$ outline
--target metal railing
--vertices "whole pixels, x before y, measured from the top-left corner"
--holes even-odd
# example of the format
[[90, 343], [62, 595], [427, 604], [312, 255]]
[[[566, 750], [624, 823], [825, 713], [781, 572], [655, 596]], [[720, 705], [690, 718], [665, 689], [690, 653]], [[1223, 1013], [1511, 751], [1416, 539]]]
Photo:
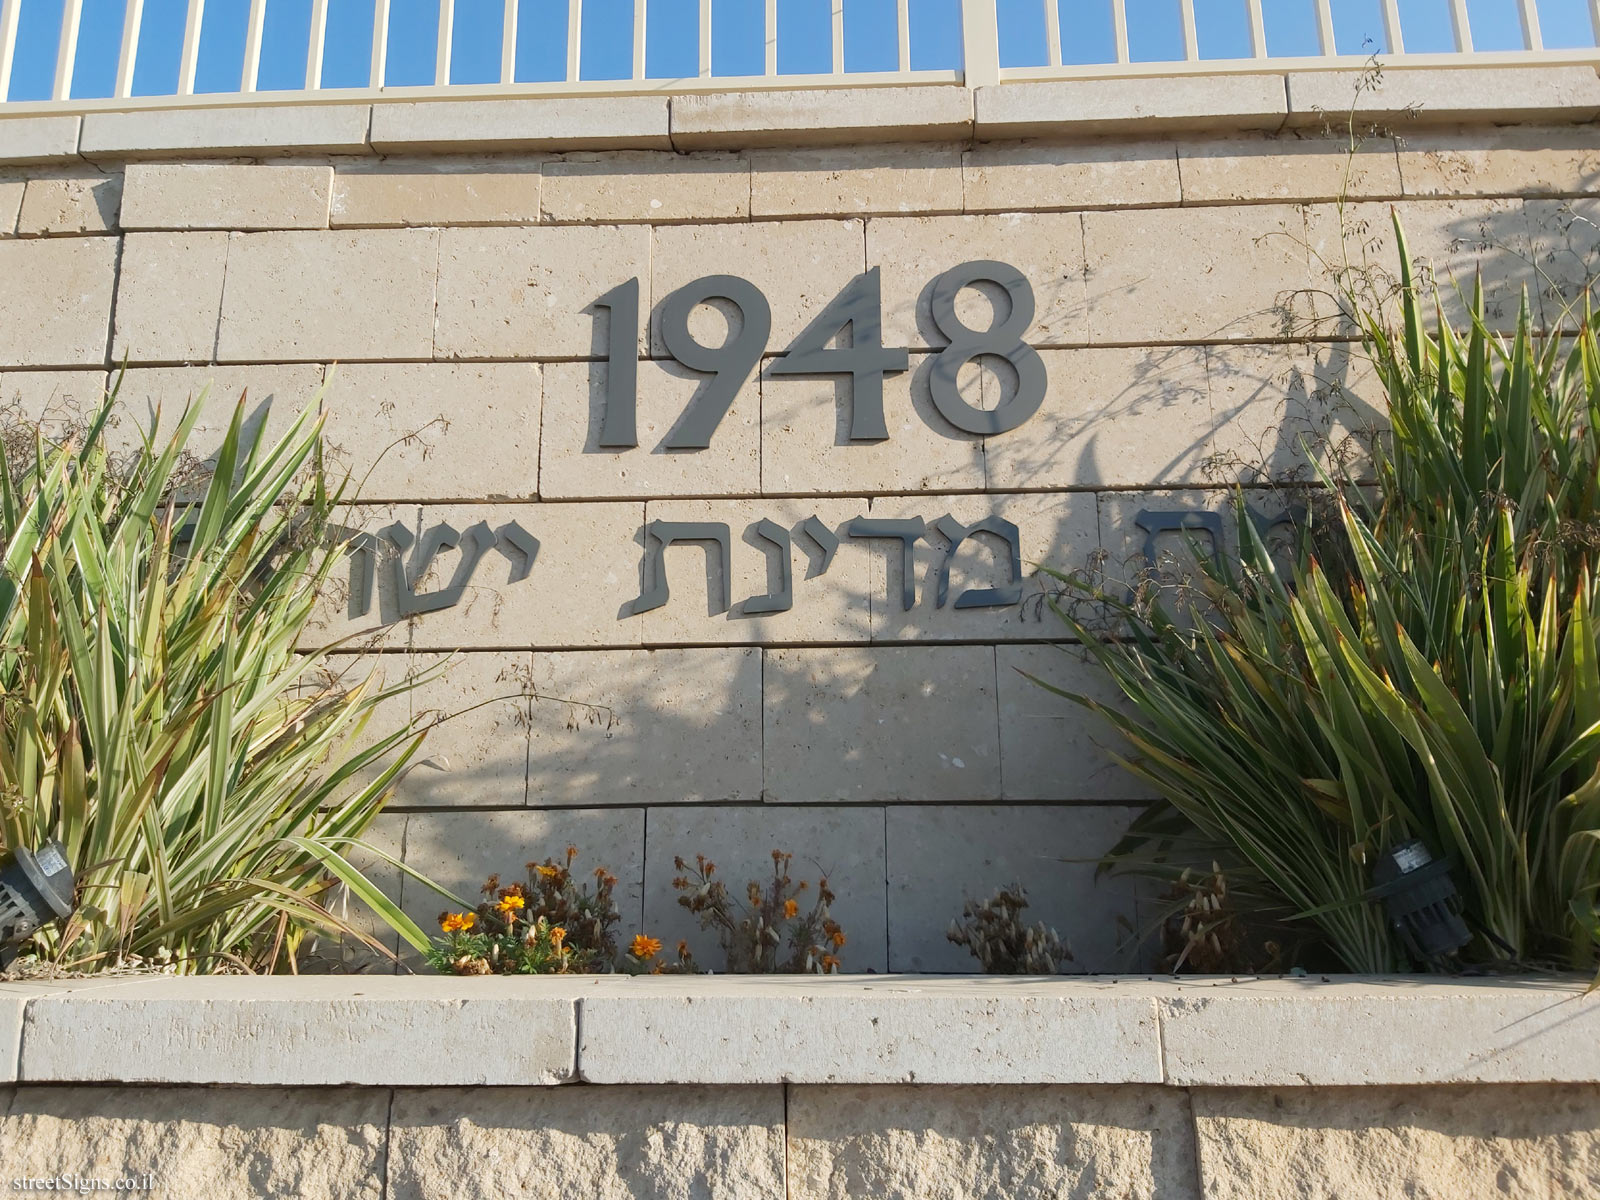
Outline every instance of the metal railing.
[[[1382, 38], [1353, 53], [1339, 41], [1347, 0], [1232, 0], [1242, 10], [1244, 39], [1231, 53], [1205, 53], [1209, 25], [1219, 6], [1205, 5], [1206, 21], [1197, 17], [1196, 0], [1164, 0], [1181, 55], [1140, 56], [1130, 42], [1130, 6], [1145, 16], [1157, 0], [947, 0], [944, 24], [959, 3], [960, 37], [949, 37], [955, 61], [930, 67], [913, 65], [913, 0], [810, 0], [827, 10], [832, 69], [804, 74], [780, 71], [780, 0], [717, 0], [717, 7], [762, 5], [763, 70], [713, 74], [713, 0], [699, 0], [695, 73], [653, 78], [647, 71], [651, 10], [664, 0], [631, 0], [631, 71], [585, 78], [585, 0], [462, 0], [499, 8], [499, 82], [467, 84], [451, 79], [458, 23], [457, 0], [436, 0], [432, 83], [396, 87], [389, 69], [390, 48], [397, 31], [391, 0], [208, 0], [186, 0], [175, 77], [168, 86], [139, 87], [136, 74], [141, 52], [150, 52], [145, 0], [123, 0], [114, 74], [98, 91], [75, 84], [86, 0], [0, 0], [0, 96], [8, 111], [111, 108], [180, 103], [195, 95], [208, 17], [245, 14], [237, 88], [207, 89], [205, 102], [274, 102], [384, 95], [538, 94], [577, 91], [627, 92], [960, 81], [972, 87], [1010, 78], [1062, 78], [1195, 72], [1218, 73], [1345, 66], [1379, 51], [1391, 62], [1477, 61], [1487, 63], [1600, 61], [1600, 0], [1575, 0], [1587, 8], [1587, 44], [1547, 50], [1539, 5], [1560, 3], [1569, 12], [1574, 0], [1500, 0], [1515, 7], [1522, 45], [1488, 52], [1476, 48], [1469, 0], [1446, 0], [1452, 49], [1425, 55], [1408, 54], [1400, 0], [1378, 0]], [[364, 86], [324, 88], [330, 5], [370, 4], [372, 19]], [[295, 2], [311, 10], [299, 85], [260, 90], [269, 11]], [[845, 9], [858, 3], [875, 5], [893, 21], [879, 23], [875, 36], [893, 39], [892, 70], [847, 71]], [[564, 6], [565, 70], [555, 78], [519, 78], [519, 22], [539, 21], [553, 35]], [[1315, 25], [1315, 52], [1286, 55], [1269, 51], [1274, 19], [1295, 7]], [[1027, 19], [1035, 30], [1042, 14], [1043, 63], [1019, 64], [1001, 61], [1007, 26]], [[1109, 24], [1108, 50], [1093, 60], [1066, 54], [1080, 17], [1091, 12]], [[48, 95], [16, 96], [16, 66], [28, 61], [38, 76], [54, 54]], [[61, 13], [52, 46], [43, 45], [39, 12]], [[31, 39], [20, 39], [24, 10], [32, 10]], [[401, 32], [417, 33], [414, 21]]]

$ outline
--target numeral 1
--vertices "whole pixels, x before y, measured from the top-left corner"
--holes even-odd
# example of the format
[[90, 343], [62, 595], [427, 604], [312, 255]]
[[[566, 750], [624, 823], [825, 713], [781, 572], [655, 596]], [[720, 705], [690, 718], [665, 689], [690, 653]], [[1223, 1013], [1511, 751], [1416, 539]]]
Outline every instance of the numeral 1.
[[636, 276], [613, 289], [595, 301], [593, 307], [608, 309], [607, 371], [603, 413], [598, 445], [603, 448], [636, 448], [637, 370], [640, 285]]

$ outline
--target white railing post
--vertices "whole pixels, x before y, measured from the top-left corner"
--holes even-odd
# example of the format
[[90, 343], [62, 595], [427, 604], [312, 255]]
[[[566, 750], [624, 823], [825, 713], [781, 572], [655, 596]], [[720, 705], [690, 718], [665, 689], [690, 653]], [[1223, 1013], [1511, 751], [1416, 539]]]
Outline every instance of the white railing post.
[[580, 78], [581, 58], [581, 40], [582, 0], [569, 0], [568, 10], [568, 26], [567, 67], [566, 78], [568, 82], [575, 82]]
[[1593, 38], [1597, 47], [1600, 47], [1600, 0], [1589, 0], [1589, 11]]
[[1451, 17], [1455, 48], [1458, 52], [1469, 53], [1473, 51], [1473, 44], [1467, 0], [1450, 0]]
[[0, 0], [0, 102], [8, 99], [9, 95], [20, 11], [22, 0]]
[[375, 0], [371, 61], [369, 76], [369, 87], [379, 90], [384, 86], [386, 71], [389, 13], [390, 0]]
[[178, 79], [178, 95], [193, 95], [198, 63], [199, 43], [204, 11], [204, 0], [188, 0]]
[[321, 85], [326, 34], [327, 0], [312, 0], [310, 28], [309, 32], [305, 84], [307, 90], [318, 90]]
[[998, 34], [996, 8], [996, 0], [962, 0], [961, 8], [963, 31], [963, 79], [966, 86], [972, 88], [997, 83], [999, 78]]
[[515, 68], [518, 14], [517, 7], [518, 0], [503, 0], [502, 48], [500, 78], [502, 84], [514, 83], [515, 75]]
[[241, 90], [247, 93], [256, 91], [258, 86], [265, 12], [265, 0], [251, 0], [247, 21], [245, 46], [242, 67]]
[[1519, 10], [1525, 46], [1528, 51], [1540, 51], [1544, 50], [1540, 20], [1535, 0], [1519, 0]]
[[1267, 48], [1262, 7], [1262, 0], [1247, 0], [1247, 13], [1251, 45], [1251, 54], [1253, 58], [1260, 59], [1267, 57]]
[[1199, 57], [1197, 29], [1194, 5], [1194, 0], [1180, 0], [1180, 9], [1182, 29], [1182, 40], [1185, 60], [1191, 62], [1198, 61]]
[[439, 86], [449, 85], [453, 31], [453, 0], [438, 0], [439, 4], [438, 28], [436, 42], [436, 59], [435, 84]]
[[52, 93], [52, 99], [59, 101], [69, 99], [74, 68], [81, 17], [81, 0], [63, 0], [61, 27]]
[[1063, 59], [1061, 36], [1059, 0], [1043, 0], [1046, 25], [1047, 64], [1056, 68], [1062, 65]]
[[127, 0], [122, 38], [120, 46], [114, 94], [118, 98], [130, 98], [137, 55], [137, 47], [142, 21], [143, 0]]
[[633, 52], [632, 77], [636, 80], [644, 80], [646, 73], [647, 25], [647, 0], [633, 0]]
[[1131, 57], [1125, 0], [1112, 0], [1113, 37], [1116, 60], [1118, 64], [1127, 64]]
[[766, 0], [764, 23], [764, 73], [768, 78], [777, 75], [777, 0]]
[[1382, 0], [1382, 14], [1388, 53], [1393, 55], [1404, 54], [1404, 39], [1398, 6], [1398, 0]]
[[712, 73], [712, 37], [711, 0], [700, 0], [698, 59], [698, 73], [700, 78], [710, 78]]
[[1337, 54], [1336, 40], [1330, 0], [1315, 0], [1320, 54], [1331, 58]]
[[[897, 69], [903, 72], [910, 70], [910, 28], [908, 0], [897, 0]], [[1600, 0], [1594, 0], [1599, 5]]]

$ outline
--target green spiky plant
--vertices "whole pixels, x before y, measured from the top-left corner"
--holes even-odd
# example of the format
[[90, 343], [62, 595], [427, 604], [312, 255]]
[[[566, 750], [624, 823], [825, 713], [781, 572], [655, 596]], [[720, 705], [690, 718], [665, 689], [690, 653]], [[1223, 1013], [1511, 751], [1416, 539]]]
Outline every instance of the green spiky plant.
[[347, 934], [376, 945], [333, 914], [328, 901], [340, 881], [421, 951], [429, 940], [352, 863], [361, 855], [386, 858], [360, 840], [423, 739], [409, 724], [355, 743], [379, 703], [415, 682], [386, 690], [372, 674], [347, 687], [326, 677], [326, 651], [299, 652], [318, 594], [341, 555], [327, 528], [342, 485], [330, 489], [321, 461], [321, 423], [308, 408], [275, 444], [246, 428], [242, 397], [201, 491], [186, 446], [206, 397], [191, 404], [170, 440], [144, 444], [120, 460], [108, 450], [106, 432], [116, 404], [114, 390], [72, 435], [48, 440], [38, 427], [7, 439], [0, 501], [0, 844], [33, 848], [52, 835], [63, 842], [78, 878], [78, 908], [69, 920], [36, 936], [34, 950], [62, 968], [93, 971], [138, 958], [183, 971], [293, 969], [296, 944], [308, 929]]
[[1525, 297], [1515, 335], [1503, 340], [1485, 328], [1480, 284], [1469, 327], [1456, 332], [1439, 312], [1430, 334], [1398, 221], [1401, 273], [1396, 324], [1382, 307], [1358, 312], [1364, 342], [1386, 392], [1392, 433], [1375, 447], [1375, 487], [1327, 476], [1286, 557], [1270, 551], [1236, 499], [1241, 558], [1197, 556], [1198, 601], [1129, 603], [1075, 576], [1062, 584], [1109, 607], [1119, 628], [1108, 638], [1060, 606], [1063, 618], [1131, 702], [1124, 713], [1075, 695], [1119, 730], [1129, 749], [1124, 763], [1166, 798], [1136, 823], [1118, 860], [1200, 865], [1215, 855], [1239, 865], [1262, 903], [1313, 929], [1347, 970], [1378, 973], [1406, 966], [1406, 952], [1378, 906], [1365, 898], [1378, 854], [1413, 837], [1450, 860], [1475, 939], [1462, 956], [1469, 961], [1594, 967], [1600, 932], [1600, 600], [1594, 560], [1600, 536], [1600, 351], [1590, 322], [1575, 337], [1534, 334]]

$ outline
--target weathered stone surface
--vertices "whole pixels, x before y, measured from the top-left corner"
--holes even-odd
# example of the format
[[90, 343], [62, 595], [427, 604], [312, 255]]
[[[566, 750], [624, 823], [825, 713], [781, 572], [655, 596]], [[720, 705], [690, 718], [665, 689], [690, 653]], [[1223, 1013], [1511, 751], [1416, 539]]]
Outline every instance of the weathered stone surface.
[[327, 228], [329, 219], [329, 196], [333, 172], [331, 166], [174, 163], [130, 163], [127, 168], [122, 209], [122, 226], [127, 229], [183, 229], [270, 230]]
[[541, 188], [539, 160], [526, 158], [477, 161], [387, 159], [379, 164], [343, 163], [333, 177], [330, 222], [333, 227], [377, 226], [486, 225], [531, 223], [538, 220]]
[[132, 1181], [129, 1185], [184, 1196], [243, 1196], [292, 1195], [311, 1200], [382, 1200], [389, 1093], [382, 1089], [20, 1087], [0, 1125], [0, 1173], [9, 1180], [75, 1177], [87, 1180]]
[[[0, 987], [0, 1083], [8, 1083], [16, 1080], [24, 1012], [29, 993], [20, 988]], [[6, 1102], [10, 1099], [11, 1089], [0, 1089], [0, 1114], [4, 1114]]]
[[428, 733], [414, 766], [398, 784], [392, 804], [410, 807], [517, 807], [525, 803], [527, 790], [530, 698], [529, 656], [526, 652], [419, 654], [411, 657], [406, 667], [412, 675], [426, 677], [410, 695], [411, 714]]
[[[356, 534], [375, 535], [396, 525], [414, 539], [420, 536], [418, 508], [414, 505], [359, 503], [342, 507], [333, 514], [330, 531], [345, 540], [344, 558], [333, 566], [299, 643], [302, 649], [322, 648], [340, 642], [342, 651], [371, 653], [409, 649], [414, 623], [401, 619], [395, 567], [397, 559], [389, 540], [380, 538], [373, 558], [367, 558], [368, 551], [357, 549]], [[373, 573], [370, 597], [363, 597], [358, 582], [367, 568]], [[402, 570], [405, 559], [397, 558]]]
[[1353, 151], [1347, 131], [1335, 130], [1320, 136], [1315, 133], [1186, 141], [1178, 147], [1184, 204], [1251, 203], [1396, 198], [1402, 192], [1394, 138], [1377, 136], [1359, 143]]
[[606, 321], [597, 320], [591, 307], [596, 299], [631, 278], [650, 275], [650, 232], [644, 227], [576, 226], [505, 229], [445, 229], [440, 240], [436, 345], [439, 358], [571, 358], [606, 355]]
[[[189, 406], [204, 399], [202, 412], [192, 430], [186, 448], [204, 470], [211, 470], [239, 403], [245, 404], [244, 432], [258, 434], [267, 448], [281, 439], [304, 409], [315, 408], [324, 372], [316, 364], [131, 368], [121, 377], [118, 393], [118, 420], [107, 436], [109, 445], [127, 452], [135, 451], [147, 435], [163, 446], [176, 433]], [[309, 424], [302, 429], [302, 436], [309, 432]]]
[[0, 366], [90, 366], [105, 362], [119, 243], [112, 237], [0, 241]]
[[23, 235], [72, 234], [113, 232], [118, 228], [118, 214], [123, 192], [123, 175], [119, 172], [106, 172], [86, 166], [63, 171], [36, 175], [28, 180], [16, 231]]
[[733, 91], [680, 94], [673, 97], [671, 119], [672, 143], [681, 148], [857, 144], [874, 141], [946, 141], [968, 137], [972, 131], [972, 94], [962, 86], [923, 86], [908, 87], [832, 88], [817, 90]]
[[967, 212], [1134, 207], [1177, 204], [1180, 200], [1177, 146], [1169, 142], [1108, 141], [1064, 144], [1045, 142], [990, 143], [977, 146], [963, 154], [964, 207]]
[[1366, 70], [1288, 72], [1287, 83], [1290, 125], [1319, 125], [1331, 119], [1342, 125], [1352, 120], [1360, 127], [1376, 122], [1467, 122], [1489, 124], [1514, 124], [1520, 122], [1588, 122], [1600, 113], [1600, 80], [1589, 66], [1461, 67], [1410, 69], [1387, 63], [1376, 85]]
[[[761, 290], [771, 309], [772, 325], [767, 350], [781, 352], [862, 269], [863, 224], [860, 220], [772, 222], [768, 223], [673, 226], [654, 230], [651, 259], [651, 354], [667, 354], [659, 332], [659, 307], [663, 298], [680, 287], [710, 274], [731, 274], [748, 280]], [[689, 321], [689, 332], [704, 345], [716, 346], [743, 326], [732, 310], [707, 304], [699, 306]], [[619, 273], [605, 289], [627, 277]]]
[[[198, 978], [159, 977], [131, 980], [120, 986], [63, 991], [31, 1000], [26, 1011], [19, 1080], [37, 1082], [102, 1082], [247, 1084], [263, 1086], [340, 1085], [408, 1086], [554, 1083], [572, 1077], [575, 1022], [573, 999], [534, 979], [482, 979], [471, 996], [464, 996], [454, 978], [370, 977], [353, 986], [349, 979], [324, 976], [214, 976]], [[462, 1055], [461, 1048], [481, 1040], [498, 1045], [495, 1055]], [[506, 1029], [518, 1030], [516, 1039], [505, 1039]]]
[[1546, 196], [1579, 195], [1591, 192], [1600, 176], [1600, 148], [1587, 128], [1568, 126], [1519, 128], [1480, 128], [1450, 132], [1416, 131], [1399, 140], [1399, 167], [1407, 196], [1462, 195], [1531, 195]]
[[616, 152], [572, 154], [547, 161], [543, 167], [542, 220], [558, 222], [605, 223], [649, 222], [653, 224], [748, 219], [751, 211], [750, 164], [743, 156], [707, 153], [690, 155], [646, 151], [620, 151]]
[[133, 233], [124, 236], [119, 271], [115, 278], [117, 294], [113, 356], [115, 361], [174, 363], [212, 360], [215, 350], [229, 254], [229, 233], [219, 232]]
[[534, 653], [532, 663], [531, 743], [528, 797], [529, 805], [574, 806], [696, 803], [761, 799], [761, 652], [751, 648]]
[[975, 134], [980, 140], [1048, 135], [1052, 136], [1173, 129], [1278, 129], [1288, 114], [1282, 76], [1210, 75], [1195, 74], [1168, 77], [1106, 78], [1043, 82], [1006, 83], [978, 88], [975, 95]]
[[859, 147], [755, 151], [750, 156], [750, 207], [753, 217], [840, 217], [903, 213], [956, 213], [962, 210], [961, 150], [957, 147], [872, 148]]
[[[825, 878], [837, 898], [829, 909], [846, 936], [846, 945], [832, 949], [849, 973], [887, 970], [886, 865], [883, 810], [875, 807], [830, 807], [784, 808], [760, 805], [714, 809], [675, 807], [654, 808], [649, 815], [644, 903], [644, 930], [663, 941], [669, 953], [680, 939], [687, 941], [698, 963], [715, 972], [728, 967], [715, 930], [703, 930], [696, 916], [677, 903], [681, 893], [671, 882], [682, 874], [675, 865], [675, 857], [692, 864], [700, 854], [716, 865], [715, 877], [726, 884], [735, 905], [744, 904], [748, 882], [768, 888], [773, 880], [773, 851], [791, 853], [790, 878], [808, 885], [797, 897], [801, 913], [809, 913], [816, 901], [818, 881]], [[685, 1081], [716, 1081], [722, 1068], [710, 1067], [711, 1076], [685, 1076]]]
[[736, 1088], [666, 1087], [601, 1088], [589, 1087], [537, 1090], [403, 1090], [395, 1093], [385, 1194], [393, 1200], [417, 1200], [446, 1196], [467, 1200], [494, 1200], [507, 1195], [553, 1200], [582, 1196], [605, 1200], [675, 1200], [691, 1196], [711, 1200], [785, 1200], [784, 1093], [780, 1086]]
[[[1593, 199], [1561, 200], [1530, 200], [1524, 206], [1531, 244], [1532, 270], [1517, 270], [1512, 280], [1529, 286], [1536, 318], [1541, 317], [1545, 328], [1575, 328], [1584, 321], [1586, 297], [1594, 293], [1597, 267], [1600, 263], [1600, 228], [1595, 224], [1600, 215], [1600, 204]], [[1503, 308], [1509, 310], [1504, 325], [1514, 325], [1516, 297], [1503, 287]]]
[[324, 397], [325, 433], [333, 463], [350, 472], [364, 499], [530, 499], [538, 492], [542, 368], [535, 363], [409, 364], [354, 363], [333, 368]]
[[167, 158], [188, 155], [215, 157], [248, 154], [306, 153], [315, 151], [368, 153], [367, 133], [372, 107], [364, 104], [335, 105], [242, 105], [91, 113], [84, 117], [78, 148], [86, 158]]
[[636, 419], [639, 445], [628, 449], [603, 449], [599, 443], [606, 406], [610, 365], [599, 361], [547, 364], [544, 369], [543, 442], [539, 465], [539, 493], [546, 498], [614, 498], [689, 495], [756, 495], [761, 489], [761, 382], [753, 371], [718, 426], [710, 449], [700, 452], [672, 450], [664, 444], [707, 377], [671, 360], [644, 360], [637, 362]]
[[487, 99], [382, 103], [372, 106], [371, 148], [381, 153], [407, 149], [436, 151], [443, 143], [454, 149], [569, 149], [606, 146], [656, 148], [669, 147], [667, 96], [565, 96], [534, 99]]
[[1000, 792], [999, 743], [994, 696], [994, 648], [980, 646], [772, 649], [765, 652], [765, 798], [779, 802], [879, 801], [954, 802], [990, 799]]
[[1130, 1200], [1199, 1200], [1201, 1193], [1195, 1174], [1194, 1138], [1187, 1097], [1170, 1089], [1136, 1085], [1116, 1087], [895, 1087], [797, 1086], [787, 1092], [789, 1196], [796, 1200], [920, 1200], [932, 1196], [959, 1196], [967, 1200], [1012, 1200], [1019, 1197], [1126, 1197]]
[[1593, 1195], [1600, 1191], [1600, 1087], [1503, 1087], [1203, 1089], [1191, 1093], [1204, 1196], [1218, 1200], [1259, 1200], [1265, 1196], [1320, 1200], [1357, 1195], [1378, 1200], [1446, 1200], [1469, 1196], [1512, 1195], [1537, 1200]]
[[0, 161], [17, 163], [40, 162], [77, 157], [80, 116], [17, 117], [7, 115], [0, 126]]
[[315, 361], [348, 358], [431, 358], [434, 344], [434, 283], [441, 235], [433, 229], [358, 232], [273, 232], [233, 235], [228, 254], [227, 281], [217, 339], [218, 361], [280, 360]]
[[1083, 216], [1088, 278], [1087, 340], [1099, 343], [1242, 340], [1278, 337], [1304, 323], [1313, 313], [1304, 291], [1311, 285], [1303, 210], [1290, 205], [1261, 205], [1243, 222], [1237, 209], [1231, 207], [1137, 212], [1086, 212]]
[[[983, 489], [985, 482], [985, 443], [982, 437], [956, 429], [934, 407], [928, 386], [933, 356], [913, 353], [906, 371], [886, 375], [883, 380], [884, 419], [890, 436], [885, 442], [851, 441], [849, 435], [853, 410], [853, 380], [848, 376], [804, 377], [772, 373], [770, 359], [761, 382], [762, 429], [761, 452], [762, 490], [768, 493], [872, 493]], [[958, 373], [962, 398], [975, 408], [985, 408], [984, 387], [998, 384], [973, 361]]]
[[92, 414], [103, 397], [108, 377], [106, 371], [40, 371], [0, 370], [0, 420], [25, 422], [40, 425], [48, 436], [61, 434], [70, 425], [81, 426], [86, 417]]
[[[1015, 213], [1006, 215], [887, 218], [871, 219], [867, 229], [867, 266], [882, 268], [883, 334], [885, 345], [918, 344], [941, 348], [950, 340], [933, 325], [928, 302], [933, 280], [944, 271], [970, 261], [992, 259], [1018, 268], [1032, 287], [1037, 314], [1022, 338], [1034, 347], [1086, 341], [1082, 219], [1078, 213]], [[956, 304], [956, 313], [971, 329], [984, 330], [1007, 311], [1005, 299], [991, 300], [988, 286], [964, 289]]]
[[0, 237], [11, 237], [16, 231], [17, 221], [27, 185], [27, 173], [19, 169], [12, 168], [0, 173]]

